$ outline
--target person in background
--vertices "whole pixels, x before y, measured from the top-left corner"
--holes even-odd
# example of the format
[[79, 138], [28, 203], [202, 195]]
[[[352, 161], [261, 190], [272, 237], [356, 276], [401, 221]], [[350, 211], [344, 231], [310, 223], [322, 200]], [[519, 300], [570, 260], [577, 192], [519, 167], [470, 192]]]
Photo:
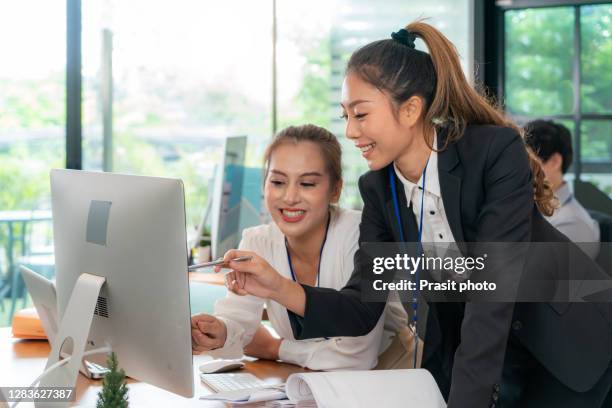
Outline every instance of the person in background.
[[[325, 129], [312, 125], [288, 127], [277, 134], [265, 152], [264, 198], [273, 222], [244, 230], [239, 248], [258, 254], [287, 279], [309, 286], [339, 289], [345, 285], [353, 270], [353, 258], [358, 246], [361, 212], [339, 208], [336, 204], [342, 191], [341, 148], [335, 136]], [[210, 352], [214, 357], [239, 358], [244, 353], [259, 358], [284, 361], [317, 370], [370, 369], [376, 366], [379, 352], [391, 344], [391, 337], [407, 325], [407, 315], [400, 302], [388, 303], [386, 317], [380, 318], [373, 331], [358, 337], [342, 337], [295, 340], [286, 308], [279, 303], [254, 296], [240, 296], [229, 291], [226, 298], [216, 302], [214, 315], [200, 314], [192, 317], [193, 352]], [[281, 338], [274, 337], [260, 323], [265, 303], [271, 325]]]
[[546, 217], [549, 222], [571, 240], [577, 243], [591, 258], [595, 259], [599, 252], [599, 246], [600, 232], [598, 223], [592, 219], [585, 209], [574, 196], [570, 190], [568, 183], [564, 181], [564, 175], [572, 163], [573, 155], [571, 136], [569, 130], [561, 124], [548, 120], [536, 120], [528, 123], [524, 126], [527, 144], [534, 150], [541, 160], [546, 179], [552, 188], [559, 201], [559, 208], [554, 211], [553, 215]]

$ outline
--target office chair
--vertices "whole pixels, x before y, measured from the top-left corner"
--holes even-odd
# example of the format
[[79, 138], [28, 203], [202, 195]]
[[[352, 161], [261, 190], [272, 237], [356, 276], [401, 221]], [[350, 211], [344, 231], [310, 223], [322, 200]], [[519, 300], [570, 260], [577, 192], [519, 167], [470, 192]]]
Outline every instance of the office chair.
[[574, 182], [574, 195], [584, 207], [592, 210], [612, 216], [612, 200], [608, 195], [608, 194], [600, 190], [597, 186], [590, 182], [577, 179]]
[[592, 218], [598, 222], [600, 230], [600, 241], [602, 244], [599, 254], [596, 261], [606, 272], [612, 276], [612, 251], [610, 251], [612, 240], [612, 216], [602, 212], [594, 210], [588, 210], [588, 211]]

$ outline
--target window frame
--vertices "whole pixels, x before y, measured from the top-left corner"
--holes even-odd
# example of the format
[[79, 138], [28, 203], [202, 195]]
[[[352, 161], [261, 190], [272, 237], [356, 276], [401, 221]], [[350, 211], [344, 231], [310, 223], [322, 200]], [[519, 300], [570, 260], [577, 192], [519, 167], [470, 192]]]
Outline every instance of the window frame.
[[573, 113], [542, 116], [512, 115], [513, 119], [524, 122], [538, 118], [553, 120], [565, 120], [573, 122], [573, 136], [574, 158], [571, 170], [576, 180], [580, 180], [583, 173], [591, 173], [598, 174], [612, 173], [612, 162], [602, 163], [584, 162], [582, 155], [582, 122], [590, 120], [612, 121], [612, 113], [582, 113], [581, 89], [582, 83], [582, 73], [581, 60], [582, 54], [581, 8], [586, 6], [610, 4], [611, 0], [553, 0], [496, 0], [487, 7], [486, 2], [483, 7], [485, 40], [484, 57], [484, 62], [493, 61], [489, 67], [485, 66], [484, 84], [498, 101], [504, 101], [506, 76], [505, 67], [506, 52], [505, 45], [505, 11], [537, 8], [574, 7], [574, 22], [573, 33], [574, 37], [572, 63], [573, 105]]

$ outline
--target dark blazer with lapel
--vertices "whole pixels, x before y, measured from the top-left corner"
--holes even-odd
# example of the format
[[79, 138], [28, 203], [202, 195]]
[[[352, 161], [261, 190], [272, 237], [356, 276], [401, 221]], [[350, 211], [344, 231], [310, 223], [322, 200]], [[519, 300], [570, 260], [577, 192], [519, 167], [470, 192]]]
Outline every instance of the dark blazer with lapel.
[[[422, 367], [431, 370], [450, 407], [485, 407], [497, 399], [510, 327], [519, 328], [515, 333], [525, 347], [559, 379], [571, 388], [581, 392], [593, 386], [612, 360], [612, 304], [573, 304], [561, 310], [544, 303], [517, 304], [507, 303], [439, 303], [430, 305]], [[441, 193], [449, 225], [457, 242], [567, 242], [567, 238], [556, 230], [542, 217], [534, 203], [531, 173], [523, 140], [514, 130], [495, 126], [468, 126], [462, 138], [438, 154], [438, 170]], [[362, 302], [360, 293], [362, 277], [372, 273], [371, 260], [360, 248], [355, 255], [355, 269], [347, 285], [339, 291], [303, 285], [306, 295], [305, 316], [301, 317], [289, 312], [289, 316], [296, 339], [319, 337], [364, 335], [374, 327], [385, 306], [382, 302]], [[358, 182], [364, 205], [360, 227], [360, 242], [399, 242], [400, 238], [386, 168], [364, 174]], [[403, 194], [399, 193], [401, 216], [407, 241], [417, 241], [417, 224]], [[447, 134], [441, 127], [438, 131], [439, 146]], [[403, 187], [396, 177], [396, 188], [402, 193]]]

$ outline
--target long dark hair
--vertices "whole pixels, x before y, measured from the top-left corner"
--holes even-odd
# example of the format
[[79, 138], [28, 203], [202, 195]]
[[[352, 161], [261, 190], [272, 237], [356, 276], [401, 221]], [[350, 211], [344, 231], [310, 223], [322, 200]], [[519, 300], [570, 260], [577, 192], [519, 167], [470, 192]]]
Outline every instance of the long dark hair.
[[[396, 108], [411, 97], [417, 95], [422, 97], [425, 102], [424, 127], [429, 135], [435, 125], [443, 123], [448, 130], [448, 136], [442, 149], [461, 138], [468, 124], [489, 124], [512, 128], [524, 137], [523, 131], [503, 114], [486, 96], [482, 95], [471, 86], [464, 75], [456, 48], [441, 32], [432, 26], [420, 20], [407, 25], [404, 29], [424, 41], [429, 52], [420, 51], [392, 39], [376, 41], [366, 45], [352, 54], [347, 66], [347, 73], [355, 73], [365, 81], [388, 94]], [[544, 174], [537, 156], [526, 146], [533, 178], [534, 199], [540, 211], [546, 215], [551, 215], [556, 207], [556, 201], [552, 190], [544, 178]]]

